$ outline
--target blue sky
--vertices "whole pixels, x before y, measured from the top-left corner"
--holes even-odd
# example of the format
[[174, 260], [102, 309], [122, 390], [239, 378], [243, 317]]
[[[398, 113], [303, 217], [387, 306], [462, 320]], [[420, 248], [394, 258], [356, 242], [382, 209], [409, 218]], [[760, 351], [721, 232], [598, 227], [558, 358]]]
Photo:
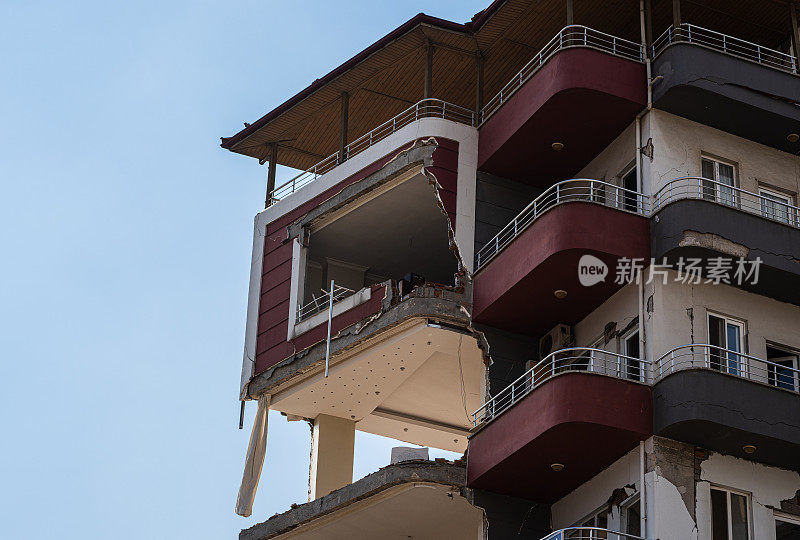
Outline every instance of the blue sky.
[[[232, 538], [242, 529], [306, 499], [309, 441], [308, 425], [271, 416], [267, 461], [251, 519], [238, 518], [233, 511], [254, 407], [249, 406], [246, 429], [238, 431], [238, 395], [253, 216], [263, 206], [266, 166], [219, 148], [219, 137], [231, 135], [418, 12], [465, 22], [489, 1], [218, 2], [44, 2], [0, 1], [0, 122], [0, 247], [0, 351], [3, 369], [0, 378], [0, 538]], [[358, 435], [355, 477], [362, 476], [388, 463], [391, 441]]]

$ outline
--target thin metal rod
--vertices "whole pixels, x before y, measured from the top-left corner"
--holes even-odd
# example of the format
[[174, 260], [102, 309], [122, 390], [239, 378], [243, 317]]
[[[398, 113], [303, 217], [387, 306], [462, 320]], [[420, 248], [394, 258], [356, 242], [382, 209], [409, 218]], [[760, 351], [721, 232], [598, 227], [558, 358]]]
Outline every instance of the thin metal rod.
[[342, 92], [341, 97], [340, 128], [340, 140], [339, 163], [342, 163], [348, 159], [347, 152], [348, 119], [349, 113], [349, 94], [346, 92]]
[[426, 60], [425, 67], [424, 90], [424, 98], [428, 98], [432, 97], [432, 85], [433, 67], [434, 47], [429, 41], [426, 45]]
[[241, 402], [239, 421], [239, 424], [238, 429], [243, 429], [244, 418], [245, 410], [245, 403], [246, 403], [243, 399]]
[[333, 307], [334, 299], [334, 280], [331, 280], [330, 287], [330, 295], [328, 315], [327, 340], [326, 348], [325, 369], [325, 378], [327, 378], [329, 370], [330, 348], [331, 338], [332, 316]]

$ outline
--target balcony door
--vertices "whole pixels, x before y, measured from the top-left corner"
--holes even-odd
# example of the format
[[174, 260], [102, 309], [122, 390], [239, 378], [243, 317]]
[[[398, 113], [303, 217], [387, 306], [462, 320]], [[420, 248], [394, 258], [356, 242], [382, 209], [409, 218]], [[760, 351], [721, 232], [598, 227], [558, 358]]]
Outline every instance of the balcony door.
[[717, 201], [730, 206], [736, 206], [737, 204], [735, 189], [736, 185], [736, 172], [733, 164], [723, 162], [707, 158], [702, 158], [702, 177], [705, 179], [702, 184], [702, 196], [704, 199]]
[[708, 314], [708, 327], [709, 359], [710, 367], [717, 370], [739, 376], [746, 376], [746, 363], [743, 356], [744, 350], [744, 344], [745, 326], [744, 322], [719, 315]]

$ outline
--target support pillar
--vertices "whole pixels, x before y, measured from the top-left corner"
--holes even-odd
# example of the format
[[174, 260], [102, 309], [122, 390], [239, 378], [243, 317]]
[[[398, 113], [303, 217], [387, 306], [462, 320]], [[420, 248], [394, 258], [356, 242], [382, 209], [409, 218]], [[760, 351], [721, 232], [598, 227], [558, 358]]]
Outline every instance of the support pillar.
[[673, 27], [677, 29], [682, 24], [681, 15], [681, 11], [680, 0], [672, 0], [673, 23]]
[[792, 1], [789, 6], [792, 31], [791, 39], [795, 61], [794, 71], [797, 73], [800, 69], [799, 61], [800, 63], [800, 34], [798, 30], [797, 2], [793, 0]]
[[652, 9], [652, 0], [645, 0], [645, 6], [646, 28], [646, 45], [648, 49], [652, 46], [653, 40], [653, 32]]
[[346, 149], [347, 144], [348, 126], [349, 102], [349, 94], [346, 92], [342, 92], [341, 97], [340, 126], [340, 138], [339, 159], [339, 163], [342, 163], [347, 160]]
[[310, 472], [309, 501], [314, 500], [342, 487], [352, 483], [354, 452], [355, 422], [350, 420], [323, 414], [319, 414], [314, 421], [312, 439]]
[[272, 201], [273, 193], [275, 189], [275, 184], [277, 160], [277, 153], [278, 145], [276, 141], [268, 145], [270, 153], [267, 183], [266, 197], [265, 204], [265, 208], [270, 206]]
[[432, 98], [432, 86], [433, 64], [434, 47], [430, 42], [426, 42], [426, 59], [425, 68], [424, 91], [424, 98]]
[[568, 26], [574, 24], [574, 19], [573, 0], [566, 0], [566, 25]]
[[484, 104], [484, 59], [481, 53], [479, 52], [476, 58], [477, 67], [476, 86], [476, 111], [480, 112]]

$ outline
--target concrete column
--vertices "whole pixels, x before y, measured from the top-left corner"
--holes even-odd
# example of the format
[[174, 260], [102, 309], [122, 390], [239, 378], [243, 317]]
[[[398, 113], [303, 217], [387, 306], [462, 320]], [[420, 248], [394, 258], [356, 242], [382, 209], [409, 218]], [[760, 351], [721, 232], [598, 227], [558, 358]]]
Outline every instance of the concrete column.
[[476, 85], [476, 109], [479, 113], [483, 107], [484, 103], [484, 59], [480, 52], [476, 57], [477, 68]]
[[355, 422], [337, 417], [321, 414], [314, 420], [312, 440], [310, 472], [309, 500], [314, 500], [342, 487], [352, 483], [354, 451]]
[[340, 140], [339, 159], [339, 163], [345, 162], [347, 158], [345, 150], [347, 145], [348, 126], [349, 106], [349, 94], [346, 92], [342, 92], [341, 97], [340, 126]]
[[680, 0], [672, 0], [673, 24], [674, 27], [677, 28], [682, 24], [681, 17]]
[[269, 143], [269, 148], [270, 152], [268, 174], [266, 195], [265, 208], [270, 206], [273, 192], [275, 188], [275, 184], [277, 160], [277, 142]]
[[425, 79], [424, 80], [424, 98], [432, 98], [432, 86], [433, 62], [434, 46], [429, 42], [427, 42], [426, 47]]
[[574, 19], [573, 0], [566, 0], [566, 25], [574, 25]]

